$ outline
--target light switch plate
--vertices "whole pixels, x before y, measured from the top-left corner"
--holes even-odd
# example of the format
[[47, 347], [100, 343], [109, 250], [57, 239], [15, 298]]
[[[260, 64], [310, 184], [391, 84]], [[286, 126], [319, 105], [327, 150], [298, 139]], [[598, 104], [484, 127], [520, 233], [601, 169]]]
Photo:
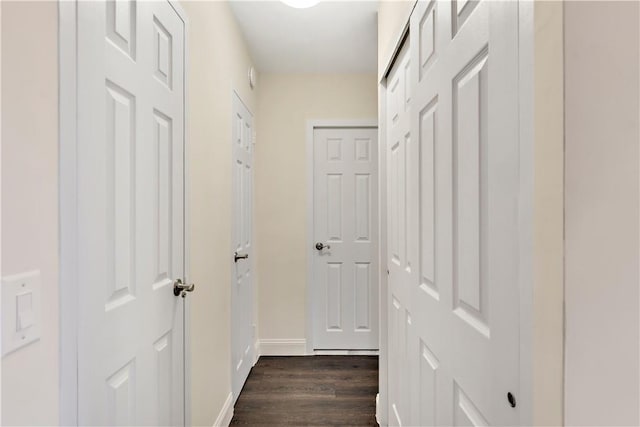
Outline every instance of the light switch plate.
[[2, 357], [40, 338], [40, 302], [40, 271], [33, 271], [25, 273], [2, 278]]

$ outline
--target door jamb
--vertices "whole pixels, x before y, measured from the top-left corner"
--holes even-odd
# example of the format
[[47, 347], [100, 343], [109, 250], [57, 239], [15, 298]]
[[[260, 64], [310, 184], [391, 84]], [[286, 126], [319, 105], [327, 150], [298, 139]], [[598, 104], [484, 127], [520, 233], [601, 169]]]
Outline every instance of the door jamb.
[[[59, 359], [59, 419], [60, 425], [78, 425], [78, 338], [77, 333], [78, 323], [78, 286], [75, 267], [78, 258], [77, 249], [77, 177], [76, 173], [77, 123], [77, 1], [58, 1], [58, 53], [59, 91], [58, 95], [59, 119], [59, 158], [58, 162], [59, 188], [59, 304], [60, 311], [59, 324], [59, 342], [60, 348]], [[177, 0], [167, 0], [184, 24], [183, 52], [184, 58], [184, 109], [183, 113], [184, 157], [184, 279], [190, 280], [190, 217], [189, 194], [190, 182], [189, 178], [188, 109], [188, 85], [189, 57], [188, 46], [189, 22], [187, 14]], [[184, 425], [191, 425], [191, 402], [190, 311], [191, 302], [187, 298], [183, 309], [184, 346]]]
[[[317, 120], [307, 120], [306, 127], [306, 157], [307, 185], [307, 236], [306, 241], [307, 251], [306, 310], [306, 355], [314, 355], [313, 314], [313, 300], [312, 296], [313, 270], [313, 237], [314, 189], [314, 130], [321, 128], [378, 128], [378, 119], [355, 119]], [[380, 189], [380, 178], [378, 174], [378, 184]]]

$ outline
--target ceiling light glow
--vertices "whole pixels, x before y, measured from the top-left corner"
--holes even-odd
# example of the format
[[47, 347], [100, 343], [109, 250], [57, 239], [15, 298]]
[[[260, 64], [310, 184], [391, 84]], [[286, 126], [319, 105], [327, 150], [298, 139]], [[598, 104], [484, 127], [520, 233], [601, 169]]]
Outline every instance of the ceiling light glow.
[[291, 7], [301, 9], [308, 8], [312, 7], [316, 5], [321, 1], [319, 0], [281, 0], [282, 2], [283, 3]]

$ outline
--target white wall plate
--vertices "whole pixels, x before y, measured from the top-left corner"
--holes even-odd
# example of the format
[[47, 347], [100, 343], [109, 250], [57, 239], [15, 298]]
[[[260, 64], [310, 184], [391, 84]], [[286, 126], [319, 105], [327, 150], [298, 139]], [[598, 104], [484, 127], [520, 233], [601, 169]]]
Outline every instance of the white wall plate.
[[41, 307], [40, 294], [40, 271], [34, 271], [2, 278], [2, 357], [30, 343], [39, 340], [41, 327], [40, 322]]

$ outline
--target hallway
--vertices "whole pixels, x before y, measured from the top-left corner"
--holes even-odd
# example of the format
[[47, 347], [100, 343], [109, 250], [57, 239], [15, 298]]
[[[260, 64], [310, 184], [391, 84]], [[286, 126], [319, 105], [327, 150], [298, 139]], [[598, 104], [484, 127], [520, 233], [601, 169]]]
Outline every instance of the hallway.
[[343, 426], [587, 426], [640, 425], [640, 1], [425, 0], [0, 0], [0, 139], [0, 426]]
[[231, 425], [373, 425], [377, 425], [375, 418], [375, 396], [378, 390], [378, 356], [322, 356], [294, 357], [261, 357], [252, 370], [235, 406]]

